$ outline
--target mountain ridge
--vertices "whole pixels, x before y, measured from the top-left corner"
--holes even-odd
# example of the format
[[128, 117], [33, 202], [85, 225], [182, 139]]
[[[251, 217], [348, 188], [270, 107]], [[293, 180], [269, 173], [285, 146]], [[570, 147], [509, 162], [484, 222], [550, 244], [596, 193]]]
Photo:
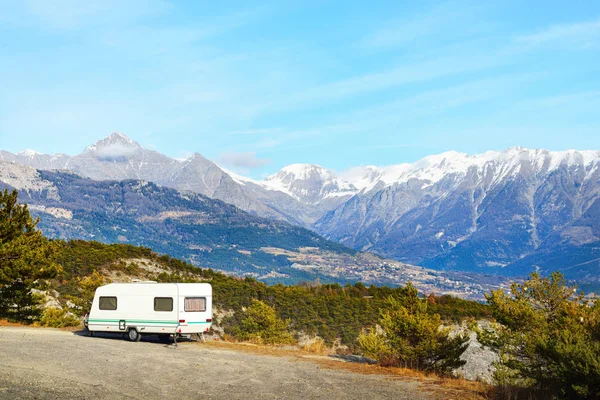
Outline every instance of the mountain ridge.
[[[425, 157], [415, 162], [380, 167], [374, 166], [355, 167], [339, 174], [315, 164], [292, 164], [260, 181], [238, 175], [221, 167], [196, 152], [185, 160], [177, 160], [147, 149], [120, 133], [115, 133], [89, 147], [78, 156], [46, 155], [31, 151], [21, 155], [0, 151], [0, 159], [43, 169], [66, 169], [96, 180], [144, 179], [168, 187], [195, 192], [232, 204], [254, 215], [281, 220], [311, 229], [329, 239], [363, 251], [370, 251], [408, 263], [426, 265], [432, 268], [477, 271], [486, 270], [492, 273], [519, 272], [511, 266], [520, 265], [522, 275], [536, 267], [522, 264], [530, 260], [538, 260], [559, 244], [564, 254], [572, 254], [580, 262], [590, 261], [600, 238], [589, 219], [580, 219], [588, 212], [594, 214], [600, 190], [600, 150], [576, 150], [554, 151], [517, 147], [473, 155], [452, 151]], [[560, 268], [556, 263], [545, 264], [541, 269]]]
[[[322, 181], [325, 185], [333, 183], [338, 186], [338, 190], [323, 191], [328, 194], [334, 193], [357, 194], [364, 190], [372, 190], [379, 181], [387, 187], [396, 183], [404, 183], [411, 179], [418, 179], [436, 182], [445, 175], [455, 173], [464, 173], [469, 167], [480, 167], [490, 162], [508, 161], [511, 166], [523, 158], [534, 159], [536, 167], [550, 171], [555, 169], [564, 163], [568, 165], [588, 165], [600, 160], [600, 150], [579, 150], [571, 149], [560, 151], [554, 151], [543, 149], [531, 149], [518, 146], [514, 146], [502, 151], [489, 150], [483, 153], [471, 155], [453, 150], [424, 157], [412, 163], [403, 163], [386, 166], [376, 166], [372, 165], [352, 167], [339, 173], [316, 164], [289, 164], [262, 180], [257, 180], [234, 173], [212, 162], [197, 152], [185, 159], [172, 158], [157, 151], [146, 149], [123, 133], [115, 132], [110, 135], [85, 148], [83, 152], [75, 156], [69, 156], [61, 153], [53, 154], [45, 154], [29, 148], [15, 154], [0, 149], [0, 160], [14, 162], [39, 168], [47, 166], [38, 164], [42, 161], [51, 160], [51, 169], [74, 170], [79, 173], [69, 160], [79, 158], [86, 153], [108, 157], [131, 156], [137, 151], [160, 156], [171, 163], [176, 163], [182, 167], [199, 159], [201, 163], [216, 167], [223, 172], [241, 183], [250, 183], [281, 192], [309, 204], [315, 204], [289, 189], [290, 181], [299, 181], [315, 179]], [[84, 171], [83, 176], [87, 176], [90, 172]]]
[[354, 283], [358, 281], [391, 285], [405, 284], [410, 280], [424, 292], [447, 293], [469, 298], [482, 299], [483, 293], [506, 283], [504, 279], [440, 273], [432, 270], [381, 258], [369, 253], [363, 253], [328, 240], [309, 230], [284, 222], [251, 215], [230, 204], [193, 192], [179, 191], [142, 180], [94, 181], [69, 171], [42, 171], [12, 163], [0, 162], [0, 189], [18, 189], [20, 202], [27, 203], [33, 216], [41, 218], [38, 226], [47, 237], [62, 239], [91, 240], [107, 243], [131, 244], [150, 248], [157, 252], [183, 259], [199, 267], [211, 268], [239, 276], [247, 276], [271, 283], [296, 283], [318, 279], [322, 282]]

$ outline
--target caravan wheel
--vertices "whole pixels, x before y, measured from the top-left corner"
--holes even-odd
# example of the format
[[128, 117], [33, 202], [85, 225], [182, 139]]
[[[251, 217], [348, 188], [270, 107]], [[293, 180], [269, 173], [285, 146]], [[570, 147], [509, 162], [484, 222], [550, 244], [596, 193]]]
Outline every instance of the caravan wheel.
[[141, 335], [135, 328], [131, 328], [128, 332], [128, 339], [133, 342], [137, 342], [141, 339]]

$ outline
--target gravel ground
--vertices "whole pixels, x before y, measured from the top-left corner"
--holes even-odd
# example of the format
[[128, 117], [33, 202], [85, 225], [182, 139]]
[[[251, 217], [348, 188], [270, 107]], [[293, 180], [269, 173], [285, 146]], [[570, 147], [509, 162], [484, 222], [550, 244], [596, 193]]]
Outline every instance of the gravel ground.
[[182, 343], [177, 347], [162, 344], [149, 338], [137, 343], [125, 341], [118, 336], [90, 337], [60, 330], [11, 327], [0, 327], [0, 399], [169, 399], [422, 399], [436, 399], [444, 397], [424, 389], [418, 381], [401, 380], [379, 375], [365, 375], [343, 370], [327, 369], [315, 362], [295, 360], [291, 357], [253, 354], [248, 352], [224, 349], [199, 343]]

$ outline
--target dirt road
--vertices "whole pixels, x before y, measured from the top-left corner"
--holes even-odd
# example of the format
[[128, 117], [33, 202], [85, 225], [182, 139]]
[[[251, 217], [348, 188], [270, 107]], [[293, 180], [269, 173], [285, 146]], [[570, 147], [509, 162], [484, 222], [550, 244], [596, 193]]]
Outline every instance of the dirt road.
[[436, 399], [441, 397], [424, 390], [418, 381], [405, 381], [379, 375], [365, 375], [342, 370], [325, 368], [317, 363], [296, 360], [292, 357], [253, 354], [248, 352], [224, 349], [200, 343], [181, 343], [177, 348], [150, 340], [134, 343], [111, 337], [89, 337], [58, 330], [9, 327], [0, 327], [0, 399], [34, 398], [39, 399], [273, 399]]

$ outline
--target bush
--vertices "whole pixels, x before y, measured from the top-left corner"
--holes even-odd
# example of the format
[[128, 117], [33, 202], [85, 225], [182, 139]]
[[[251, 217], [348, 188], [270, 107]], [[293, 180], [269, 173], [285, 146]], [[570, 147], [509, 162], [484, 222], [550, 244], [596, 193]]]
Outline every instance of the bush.
[[264, 302], [257, 300], [253, 300], [251, 305], [243, 312], [243, 318], [240, 324], [234, 331], [236, 337], [240, 340], [252, 341], [261, 344], [292, 344], [296, 342], [287, 328], [290, 320], [284, 321], [277, 317], [274, 309]]
[[571, 399], [583, 399], [600, 398], [600, 305], [596, 298], [586, 298], [583, 293], [577, 292], [575, 288], [566, 286], [564, 278], [560, 273], [554, 273], [549, 277], [544, 278], [535, 272], [526, 283], [512, 285], [510, 295], [501, 290], [491, 292], [487, 297], [494, 316], [499, 323], [494, 330], [487, 330], [480, 332], [480, 341], [498, 350], [500, 357], [496, 379], [500, 385], [532, 388], [548, 397]]
[[323, 338], [317, 337], [307, 337], [301, 345], [302, 350], [310, 353], [321, 354], [326, 354], [328, 350], [325, 342]]
[[464, 364], [460, 357], [468, 346], [468, 336], [462, 335], [450, 336], [450, 328], [442, 328], [441, 317], [437, 314], [430, 315], [427, 311], [428, 303], [424, 300], [419, 299], [417, 291], [409, 282], [405, 289], [405, 297], [401, 300], [390, 297], [388, 301], [388, 307], [384, 308], [379, 319], [380, 331], [374, 330], [365, 331], [359, 336], [358, 341], [365, 355], [377, 359], [381, 365], [406, 367], [426, 371], [433, 371], [444, 374], [448, 373]]
[[39, 323], [42, 326], [58, 328], [77, 326], [81, 324], [81, 321], [77, 318], [63, 309], [48, 307], [42, 313]]

